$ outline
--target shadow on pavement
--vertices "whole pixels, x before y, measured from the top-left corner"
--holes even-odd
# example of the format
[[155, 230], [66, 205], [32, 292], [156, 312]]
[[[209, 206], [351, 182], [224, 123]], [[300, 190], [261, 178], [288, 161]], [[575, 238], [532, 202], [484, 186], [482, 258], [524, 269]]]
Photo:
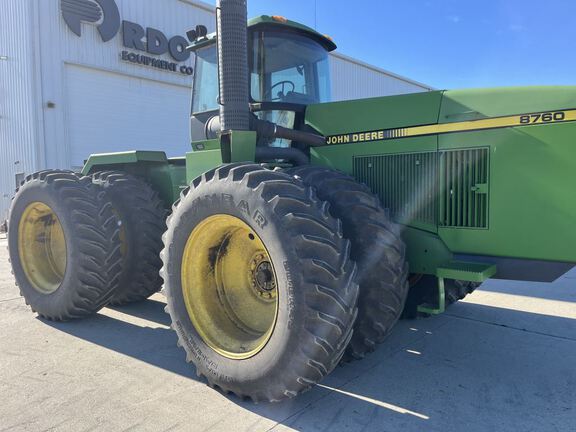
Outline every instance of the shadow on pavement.
[[479, 304], [467, 303], [457, 303], [447, 310], [446, 315], [447, 316], [480, 322], [486, 324], [508, 328], [540, 335], [571, 340], [576, 342], [576, 319], [563, 316], [557, 316], [527, 312], [501, 307], [488, 306]]
[[496, 281], [490, 280], [481, 285], [478, 289], [479, 292], [483, 292], [498, 293], [526, 297], [530, 297], [538, 299], [560, 301], [565, 302], [576, 303], [576, 273], [572, 272], [565, 276], [553, 283], [528, 282], [516, 281]]
[[[49, 321], [39, 318], [47, 325], [66, 333], [114, 351], [193, 380], [203, 381], [196, 377], [195, 368], [185, 362], [185, 355], [176, 345], [177, 339], [176, 334], [169, 328], [160, 328], [144, 327], [102, 314], [98, 314], [86, 319], [62, 323]], [[125, 307], [113, 309], [153, 322], [168, 326], [170, 321], [169, 317], [164, 311], [164, 304], [153, 300], [143, 302]]]
[[155, 322], [161, 325], [169, 327], [171, 323], [170, 315], [163, 310], [167, 304], [153, 299], [149, 299], [142, 302], [134, 303], [122, 306], [108, 306], [107, 308], [113, 310], [149, 321]]
[[[576, 372], [570, 359], [576, 358], [576, 342], [548, 338], [543, 335], [503, 328], [498, 323], [500, 309], [463, 303], [456, 306], [457, 314], [400, 323], [388, 341], [364, 360], [337, 368], [322, 384], [293, 400], [278, 404], [256, 404], [227, 396], [236, 405], [277, 423], [272, 430], [323, 431], [379, 431], [398, 430], [409, 431], [432, 430], [463, 431], [576, 430], [576, 418], [571, 411], [576, 402]], [[177, 374], [198, 381], [193, 367], [185, 362], [183, 351], [176, 346], [176, 336], [171, 329], [143, 327], [101, 314], [90, 319], [69, 323], [45, 322], [56, 329]], [[576, 329], [576, 320], [507, 310], [513, 322], [553, 329]], [[170, 323], [162, 302], [151, 300], [114, 310], [166, 326]], [[269, 430], [256, 422], [249, 430]], [[215, 430], [231, 430], [229, 425], [214, 425]]]

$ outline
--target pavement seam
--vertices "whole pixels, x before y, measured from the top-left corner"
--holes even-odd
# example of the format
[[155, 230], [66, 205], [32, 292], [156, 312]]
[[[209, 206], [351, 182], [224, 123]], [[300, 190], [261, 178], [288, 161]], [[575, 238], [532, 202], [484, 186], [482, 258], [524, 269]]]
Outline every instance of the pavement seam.
[[20, 300], [22, 298], [20, 297], [15, 297], [17, 298], [13, 298], [1, 300], [0, 299], [0, 303], [12, 301], [16, 300]]
[[[304, 407], [280, 421], [264, 432], [272, 432], [277, 427], [283, 424], [288, 427], [290, 427], [284, 423], [307, 410], [315, 404], [334, 394], [333, 390], [326, 393], [326, 394], [311, 402]], [[341, 390], [349, 384], [379, 366], [380, 366], [380, 363], [376, 363], [365, 370], [352, 378], [351, 378], [338, 387], [334, 387], [334, 389]], [[425, 339], [428, 335], [424, 334], [422, 336], [400, 347], [389, 354], [390, 358], [403, 351], [409, 346], [421, 341]], [[449, 324], [449, 322], [444, 322], [434, 329], [435, 331]]]
[[495, 323], [474, 318], [466, 317], [445, 313], [445, 315], [450, 317], [484, 324], [499, 327], [503, 327], [509, 329], [532, 334], [554, 338], [567, 341], [576, 342], [576, 339], [568, 337], [555, 335], [547, 333], [530, 330], [518, 327], [511, 326], [504, 324]]

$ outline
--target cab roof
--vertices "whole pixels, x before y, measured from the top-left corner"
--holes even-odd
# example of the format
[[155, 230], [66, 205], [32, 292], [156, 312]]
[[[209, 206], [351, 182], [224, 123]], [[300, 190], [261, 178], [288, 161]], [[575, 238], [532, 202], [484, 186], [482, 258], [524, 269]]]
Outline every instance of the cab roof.
[[[329, 52], [334, 51], [337, 47], [337, 46], [330, 37], [322, 34], [309, 27], [294, 21], [289, 20], [283, 17], [263, 15], [258, 17], [250, 19], [247, 24], [250, 31], [268, 28], [281, 28], [283, 27], [295, 32], [300, 33], [310, 38], [315, 40], [319, 43]], [[194, 51], [205, 46], [210, 45], [216, 40], [216, 33], [212, 33], [204, 37], [196, 40], [188, 46], [188, 50]]]

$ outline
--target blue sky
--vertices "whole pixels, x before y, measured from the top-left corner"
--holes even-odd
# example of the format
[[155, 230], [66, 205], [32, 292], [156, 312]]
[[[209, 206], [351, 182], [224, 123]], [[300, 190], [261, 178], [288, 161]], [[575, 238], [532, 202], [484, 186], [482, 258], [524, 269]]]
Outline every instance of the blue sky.
[[328, 0], [316, 0], [318, 10], [315, 14], [314, 0], [249, 0], [249, 16], [278, 14], [311, 26], [333, 37], [342, 53], [438, 88], [461, 88], [518, 85], [576, 84], [576, 0]]

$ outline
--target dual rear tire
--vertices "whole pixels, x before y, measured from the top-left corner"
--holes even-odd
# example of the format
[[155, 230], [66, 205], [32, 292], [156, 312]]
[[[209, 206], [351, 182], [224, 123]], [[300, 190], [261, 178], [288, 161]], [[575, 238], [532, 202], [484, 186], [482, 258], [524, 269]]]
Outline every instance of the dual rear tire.
[[156, 194], [143, 182], [126, 174], [109, 172], [96, 174], [93, 178], [80, 176], [70, 171], [48, 170], [29, 175], [18, 189], [11, 206], [8, 227], [9, 253], [14, 275], [22, 296], [35, 312], [48, 319], [62, 321], [85, 317], [96, 312], [108, 304], [123, 304], [144, 299], [161, 288], [158, 272], [161, 265], [159, 254], [164, 226], [164, 211]]
[[94, 185], [89, 178], [80, 178], [72, 172], [50, 170], [29, 175], [18, 189], [11, 207], [8, 226], [9, 253], [14, 275], [21, 294], [34, 311], [47, 319], [63, 321], [86, 316], [96, 312], [109, 302], [118, 288], [122, 271], [122, 260], [120, 230], [112, 205], [101, 189]]
[[[422, 304], [437, 305], [439, 296], [438, 293], [438, 279], [432, 275], [414, 275], [411, 277], [412, 281], [405, 308], [402, 314], [402, 318], [409, 319], [415, 319], [419, 316], [430, 316], [418, 312], [418, 306]], [[444, 279], [445, 301], [445, 307], [448, 307], [464, 298], [475, 291], [481, 285], [478, 283], [467, 281], [448, 279]]]
[[96, 172], [92, 177], [92, 182], [103, 190], [112, 205], [120, 224], [120, 236], [122, 244], [123, 266], [119, 285], [110, 301], [111, 305], [123, 305], [144, 300], [161, 289], [162, 283], [159, 273], [162, 263], [159, 256], [163, 246], [162, 241], [162, 236], [166, 228], [166, 210], [156, 191], [143, 181], [131, 175], [117, 171]]

